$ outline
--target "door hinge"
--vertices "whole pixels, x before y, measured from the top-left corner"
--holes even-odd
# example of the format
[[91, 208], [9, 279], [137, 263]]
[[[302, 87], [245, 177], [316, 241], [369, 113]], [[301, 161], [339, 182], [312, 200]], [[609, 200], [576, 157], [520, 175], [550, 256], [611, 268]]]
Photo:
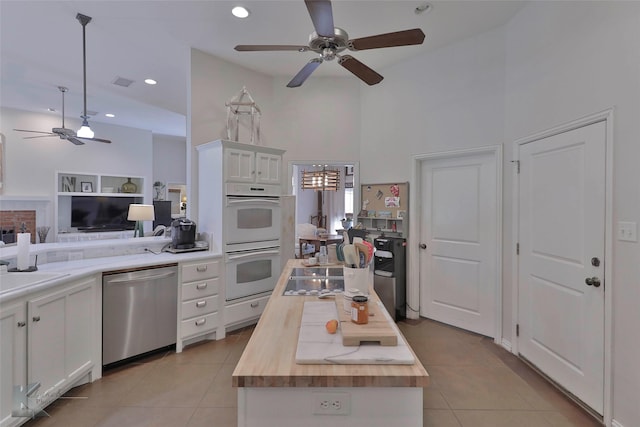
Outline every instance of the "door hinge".
[[520, 250], [519, 243], [516, 243], [516, 255], [519, 255]]
[[514, 163], [515, 163], [517, 168], [517, 172], [519, 175], [520, 171], [520, 160], [513, 160], [509, 162]]
[[519, 337], [519, 324], [517, 324], [516, 327], [516, 336]]

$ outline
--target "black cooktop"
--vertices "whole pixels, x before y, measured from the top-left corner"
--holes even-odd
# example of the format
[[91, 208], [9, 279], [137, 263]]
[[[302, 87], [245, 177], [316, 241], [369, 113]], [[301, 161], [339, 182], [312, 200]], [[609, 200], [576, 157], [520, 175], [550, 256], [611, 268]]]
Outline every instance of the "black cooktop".
[[316, 295], [328, 292], [342, 292], [344, 288], [343, 269], [334, 267], [313, 267], [309, 268], [294, 268], [284, 291], [283, 295]]

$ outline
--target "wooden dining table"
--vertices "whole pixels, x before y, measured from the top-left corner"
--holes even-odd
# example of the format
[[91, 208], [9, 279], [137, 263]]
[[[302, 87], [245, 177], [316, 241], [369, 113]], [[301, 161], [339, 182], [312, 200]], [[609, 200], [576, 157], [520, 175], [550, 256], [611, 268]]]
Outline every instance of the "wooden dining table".
[[303, 236], [299, 237], [299, 257], [303, 258], [303, 243], [311, 244], [315, 245], [316, 252], [318, 252], [321, 245], [327, 245], [335, 243], [341, 243], [343, 240], [343, 235], [331, 234], [329, 235], [323, 235]]

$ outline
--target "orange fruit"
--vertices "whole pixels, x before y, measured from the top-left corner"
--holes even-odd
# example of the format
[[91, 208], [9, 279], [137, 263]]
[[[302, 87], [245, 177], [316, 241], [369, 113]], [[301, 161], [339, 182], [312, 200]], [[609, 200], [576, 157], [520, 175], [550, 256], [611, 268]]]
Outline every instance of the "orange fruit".
[[338, 322], [336, 319], [332, 319], [328, 321], [325, 326], [328, 333], [331, 334], [335, 334], [338, 328]]

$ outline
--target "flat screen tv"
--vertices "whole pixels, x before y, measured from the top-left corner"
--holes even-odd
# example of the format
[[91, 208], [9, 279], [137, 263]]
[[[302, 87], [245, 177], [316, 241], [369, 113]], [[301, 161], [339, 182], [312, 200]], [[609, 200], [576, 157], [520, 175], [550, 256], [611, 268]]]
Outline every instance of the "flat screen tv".
[[72, 196], [71, 207], [71, 226], [76, 228], [80, 231], [110, 231], [133, 230], [136, 222], [127, 220], [129, 205], [133, 203], [142, 203], [142, 198], [138, 197], [116, 197], [94, 196]]

